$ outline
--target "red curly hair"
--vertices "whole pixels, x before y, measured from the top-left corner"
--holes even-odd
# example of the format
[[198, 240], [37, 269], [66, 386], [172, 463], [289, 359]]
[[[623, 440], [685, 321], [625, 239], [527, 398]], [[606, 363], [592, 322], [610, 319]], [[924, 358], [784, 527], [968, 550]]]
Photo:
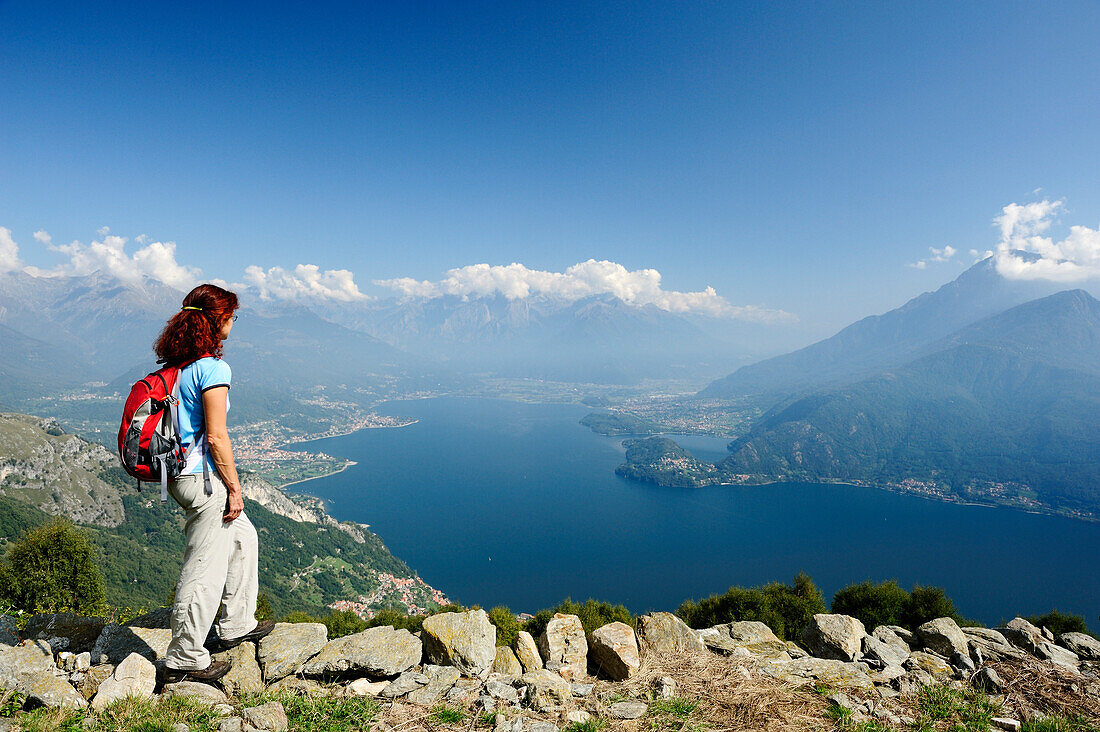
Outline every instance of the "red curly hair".
[[159, 363], [176, 365], [190, 361], [207, 354], [221, 358], [223, 348], [219, 332], [227, 317], [231, 317], [240, 304], [235, 293], [212, 284], [203, 284], [194, 288], [184, 297], [181, 310], [170, 319], [153, 345]]

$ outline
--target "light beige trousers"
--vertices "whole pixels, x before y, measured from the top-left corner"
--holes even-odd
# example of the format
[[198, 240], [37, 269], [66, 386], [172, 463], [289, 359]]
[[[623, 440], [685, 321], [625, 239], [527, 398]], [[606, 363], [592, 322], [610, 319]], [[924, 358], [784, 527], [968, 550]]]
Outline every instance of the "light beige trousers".
[[186, 511], [186, 549], [171, 616], [172, 638], [166, 654], [166, 666], [176, 670], [200, 670], [209, 666], [211, 658], [204, 644], [216, 617], [218, 637], [230, 639], [245, 635], [256, 627], [255, 613], [258, 589], [258, 543], [256, 530], [244, 513], [232, 522], [225, 523], [222, 519], [226, 504], [227, 490], [215, 471], [211, 471], [212, 495], [206, 495], [201, 474], [183, 476], [167, 485], [172, 498]]

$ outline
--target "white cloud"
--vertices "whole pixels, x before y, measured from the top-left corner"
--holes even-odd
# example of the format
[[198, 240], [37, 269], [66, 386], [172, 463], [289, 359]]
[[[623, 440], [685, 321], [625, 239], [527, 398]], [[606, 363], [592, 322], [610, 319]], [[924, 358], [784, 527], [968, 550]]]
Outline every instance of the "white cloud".
[[66, 245], [54, 245], [48, 232], [41, 230], [34, 233], [34, 238], [51, 250], [67, 257], [67, 261], [51, 269], [28, 268], [28, 272], [36, 276], [78, 276], [100, 271], [128, 282], [140, 282], [143, 277], [149, 277], [173, 288], [187, 290], [198, 283], [201, 271], [193, 267], [179, 264], [176, 260], [176, 244], [172, 242], [151, 242], [139, 248], [131, 255], [126, 252], [127, 238], [108, 234], [108, 226], [98, 230], [102, 238], [85, 244], [78, 240]]
[[12, 236], [11, 230], [4, 227], [0, 227], [0, 273], [4, 273], [21, 269], [22, 265], [18, 252], [18, 246]]
[[443, 279], [434, 282], [403, 278], [376, 280], [374, 284], [393, 290], [404, 298], [433, 298], [447, 296], [473, 298], [499, 295], [511, 300], [538, 296], [574, 301], [591, 295], [610, 294], [634, 306], [651, 305], [670, 312], [702, 314], [767, 322], [793, 321], [795, 316], [780, 310], [773, 310], [751, 306], [733, 306], [710, 286], [701, 291], [687, 292], [664, 290], [661, 285], [661, 274], [655, 269], [630, 270], [615, 262], [590, 259], [567, 268], [564, 272], [534, 270], [518, 263], [503, 265], [475, 264], [449, 270]]
[[307, 264], [298, 264], [292, 272], [277, 266], [264, 270], [261, 266], [253, 265], [246, 268], [244, 279], [247, 284], [257, 289], [261, 299], [299, 300], [332, 300], [342, 302], [362, 301], [368, 299], [359, 289], [355, 283], [353, 273], [347, 269], [326, 270], [322, 272], [317, 265]]
[[957, 252], [955, 248], [949, 245], [945, 245], [941, 250], [934, 247], [929, 247], [930, 256], [925, 259], [909, 264], [906, 266], [922, 270], [926, 268], [929, 262], [946, 262], [952, 259]]
[[[1058, 242], [1047, 234], [1057, 215], [1064, 211], [1064, 201], [1043, 201], [1022, 205], [1014, 203], [1004, 207], [994, 222], [1000, 232], [1000, 239], [994, 253], [996, 269], [1001, 275], [1011, 279], [1041, 279], [1062, 282], [1078, 282], [1100, 276], [1100, 229], [1093, 229], [1083, 226], [1071, 226], [1068, 235]], [[1036, 256], [1022, 257], [1018, 252], [1025, 252]]]

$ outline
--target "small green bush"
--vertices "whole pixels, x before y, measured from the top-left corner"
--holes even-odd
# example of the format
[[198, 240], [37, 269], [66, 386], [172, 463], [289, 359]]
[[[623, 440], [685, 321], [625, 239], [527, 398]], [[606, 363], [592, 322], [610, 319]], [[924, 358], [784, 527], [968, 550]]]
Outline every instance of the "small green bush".
[[523, 629], [513, 612], [507, 606], [496, 606], [488, 611], [489, 620], [497, 628], [496, 641], [496, 646], [511, 646], [519, 631]]
[[966, 622], [957, 612], [953, 602], [947, 595], [944, 588], [916, 585], [910, 593], [910, 598], [902, 617], [901, 626], [914, 630], [924, 623], [937, 618], [946, 617], [953, 619], [961, 624]]
[[870, 581], [849, 585], [838, 591], [834, 596], [831, 606], [831, 612], [855, 617], [860, 620], [869, 631], [881, 625], [901, 625], [910, 599], [910, 593], [899, 586], [895, 580], [875, 584]]
[[1063, 613], [1056, 609], [1054, 609], [1044, 615], [1040, 616], [1029, 616], [1025, 619], [1040, 628], [1046, 627], [1056, 636], [1069, 632], [1077, 632], [1091, 635], [1083, 616], [1073, 614]]
[[704, 628], [723, 623], [752, 620], [766, 623], [781, 639], [796, 639], [815, 614], [826, 612], [823, 596], [810, 577], [804, 573], [799, 573], [790, 585], [776, 582], [757, 588], [732, 587], [724, 594], [711, 596], [698, 602], [686, 601], [678, 607], [676, 614], [693, 628]]
[[594, 600], [590, 598], [581, 604], [567, 598], [553, 608], [541, 610], [528, 620], [524, 628], [537, 638], [544, 632], [548, 623], [556, 613], [578, 615], [587, 634], [606, 624], [618, 621], [632, 626], [636, 623], [634, 616], [622, 605], [613, 605], [607, 602]]
[[353, 611], [333, 611], [320, 620], [326, 626], [329, 640], [359, 632], [367, 628], [367, 623]]
[[5, 600], [18, 610], [33, 613], [73, 612], [84, 615], [98, 615], [105, 611], [105, 595], [103, 578], [95, 563], [94, 551], [85, 533], [77, 529], [68, 520], [59, 519], [31, 530], [10, 547], [5, 558], [0, 564], [0, 592]]
[[437, 723], [444, 724], [453, 724], [458, 723], [464, 720], [466, 716], [462, 711], [456, 708], [444, 705], [440, 705], [432, 708], [432, 717]]

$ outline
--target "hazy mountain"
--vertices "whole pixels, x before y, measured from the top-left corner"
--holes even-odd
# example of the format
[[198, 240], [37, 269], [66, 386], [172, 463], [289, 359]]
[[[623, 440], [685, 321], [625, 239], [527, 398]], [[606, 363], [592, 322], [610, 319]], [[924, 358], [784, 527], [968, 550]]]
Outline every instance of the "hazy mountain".
[[1001, 492], [1024, 501], [1030, 497], [1060, 510], [1100, 510], [1100, 302], [1082, 290], [1070, 290], [1023, 304], [968, 326], [923, 348], [910, 362], [844, 386], [816, 390], [778, 405], [758, 420], [748, 434], [730, 445], [731, 455], [718, 466], [727, 473], [884, 482], [912, 479], [938, 485], [962, 497], [985, 498]]
[[[796, 351], [742, 367], [725, 378], [715, 381], [699, 394], [704, 397], [727, 397], [746, 394], [771, 393], [791, 395], [813, 387], [859, 378], [908, 361], [930, 344], [967, 325], [1025, 302], [1054, 293], [1060, 288], [1054, 283], [1005, 279], [996, 271], [993, 258], [987, 258], [970, 267], [956, 279], [933, 292], [925, 293], [882, 315], [867, 317], [845, 328], [833, 336]], [[1035, 258], [1026, 252], [1016, 252], [1020, 257]]]

